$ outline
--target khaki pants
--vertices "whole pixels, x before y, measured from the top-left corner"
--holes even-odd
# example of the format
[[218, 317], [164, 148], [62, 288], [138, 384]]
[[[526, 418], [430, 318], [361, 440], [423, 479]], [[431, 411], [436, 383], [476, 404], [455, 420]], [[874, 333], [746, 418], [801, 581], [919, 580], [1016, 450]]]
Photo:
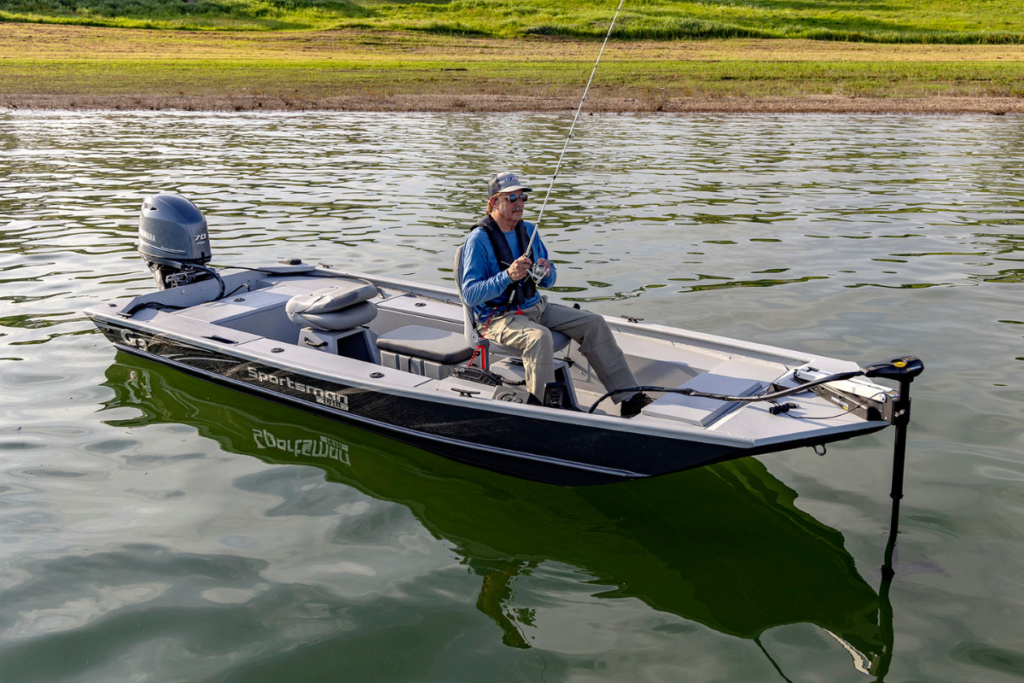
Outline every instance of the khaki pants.
[[[539, 400], [543, 400], [545, 384], [554, 382], [552, 330], [557, 330], [579, 343], [581, 352], [588, 360], [607, 390], [635, 386], [637, 382], [607, 324], [601, 316], [590, 312], [549, 303], [544, 295], [538, 304], [524, 310], [522, 315], [511, 312], [492, 321], [484, 335], [487, 339], [522, 351], [528, 390]], [[619, 394], [612, 397], [615, 404], [629, 398], [629, 394]]]

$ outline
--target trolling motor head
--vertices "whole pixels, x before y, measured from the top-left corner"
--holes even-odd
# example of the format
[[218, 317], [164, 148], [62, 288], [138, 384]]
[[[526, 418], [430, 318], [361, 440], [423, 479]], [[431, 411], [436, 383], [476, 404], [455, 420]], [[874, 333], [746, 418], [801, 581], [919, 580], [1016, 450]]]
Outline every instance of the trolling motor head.
[[924, 371], [924, 364], [920, 359], [914, 356], [905, 356], [885, 362], [877, 363], [863, 367], [864, 375], [869, 378], [879, 377], [904, 382], [910, 382]]
[[139, 224], [139, 251], [161, 289], [185, 285], [211, 277], [211, 272], [205, 265], [212, 257], [205, 217], [191, 201], [177, 194], [162, 193], [145, 198], [142, 205]]

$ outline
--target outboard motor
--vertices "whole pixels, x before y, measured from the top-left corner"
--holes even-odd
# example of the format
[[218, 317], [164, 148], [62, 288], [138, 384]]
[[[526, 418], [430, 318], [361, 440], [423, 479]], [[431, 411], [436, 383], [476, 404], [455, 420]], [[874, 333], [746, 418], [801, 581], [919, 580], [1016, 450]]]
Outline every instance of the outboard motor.
[[215, 277], [214, 271], [204, 265], [212, 258], [206, 219], [196, 206], [189, 200], [177, 194], [162, 193], [148, 197], [143, 201], [139, 225], [139, 250], [160, 289], [172, 288]]

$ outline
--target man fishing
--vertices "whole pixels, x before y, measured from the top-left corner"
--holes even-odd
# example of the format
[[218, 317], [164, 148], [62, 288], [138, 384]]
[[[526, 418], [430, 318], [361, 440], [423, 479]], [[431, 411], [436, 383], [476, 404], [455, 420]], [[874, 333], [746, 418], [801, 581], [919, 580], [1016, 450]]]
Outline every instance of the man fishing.
[[[488, 181], [488, 212], [474, 227], [464, 248], [461, 289], [464, 300], [472, 308], [479, 333], [484, 338], [522, 351], [528, 389], [539, 403], [544, 401], [546, 385], [555, 381], [551, 330], [556, 330], [575, 340], [604, 385], [608, 390], [637, 386], [637, 382], [607, 323], [600, 315], [551, 303], [537, 292], [537, 286], [552, 287], [558, 275], [533, 224], [522, 221], [522, 214], [531, 188], [524, 186], [514, 173], [499, 173]], [[634, 417], [652, 400], [645, 394], [638, 392], [631, 395], [619, 394], [611, 399], [619, 404], [622, 417]], [[540, 279], [538, 284], [531, 275], [531, 268]]]

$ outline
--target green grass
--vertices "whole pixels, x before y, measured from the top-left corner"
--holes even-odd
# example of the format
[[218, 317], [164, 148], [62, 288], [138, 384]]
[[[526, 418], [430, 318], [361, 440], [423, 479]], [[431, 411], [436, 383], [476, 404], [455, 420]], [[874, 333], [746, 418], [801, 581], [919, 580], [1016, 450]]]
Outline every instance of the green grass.
[[372, 16], [374, 11], [340, 0], [1, 0], [0, 5], [0, 20], [133, 28], [164, 29], [265, 30], [327, 28], [345, 20]]
[[[345, 95], [387, 96], [444, 93], [454, 95], [495, 94], [576, 97], [590, 69], [588, 64], [553, 62], [458, 62], [442, 60], [407, 61], [396, 58], [382, 59], [370, 65], [360, 60], [173, 60], [42, 60], [7, 58], [3, 61], [4, 78], [0, 80], [0, 93], [47, 93], [113, 95], [272, 95], [300, 101]], [[936, 95], [1024, 97], [1019, 63], [967, 62], [771, 62], [742, 60], [725, 62], [610, 62], [602, 66], [601, 82], [591, 88], [595, 101], [606, 95], [633, 97], [653, 104], [675, 97], [805, 97], [809, 95], [853, 95], [863, 97], [924, 97]]]
[[[583, 5], [576, 0], [460, 0], [415, 3], [389, 0], [125, 0], [0, 0], [0, 20], [147, 28], [258, 30], [360, 28], [513, 38], [531, 35], [561, 36], [576, 39], [600, 39], [604, 34], [617, 3], [613, 0]], [[798, 38], [889, 43], [1024, 44], [1024, 0], [760, 0], [626, 0], [614, 37], [635, 40], [667, 40], [727, 38]]]

